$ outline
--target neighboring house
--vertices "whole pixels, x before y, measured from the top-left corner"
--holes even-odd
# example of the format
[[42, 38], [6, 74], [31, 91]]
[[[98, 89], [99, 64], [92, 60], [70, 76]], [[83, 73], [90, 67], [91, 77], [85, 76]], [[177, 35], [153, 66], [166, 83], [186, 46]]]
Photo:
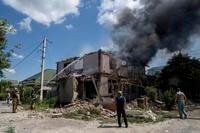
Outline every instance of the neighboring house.
[[[54, 75], [55, 77], [56, 71], [55, 69], [45, 69], [44, 72], [44, 91], [56, 91], [56, 83], [55, 79], [51, 81], [50, 81], [53, 77]], [[41, 72], [38, 73], [20, 82], [20, 85], [25, 86], [30, 86], [36, 89], [40, 89], [40, 84]], [[48, 83], [49, 80], [50, 82]]]
[[[120, 60], [115, 58], [111, 53], [100, 50], [98, 51], [86, 54], [82, 58], [76, 57], [70, 58], [57, 62], [57, 74], [59, 74], [56, 79], [58, 84], [59, 92], [59, 96], [62, 100], [59, 102], [64, 103], [70, 102], [67, 97], [72, 97], [73, 93], [68, 93], [66, 85], [69, 75], [74, 75], [78, 81], [78, 94], [79, 98], [84, 99], [92, 99], [98, 96], [104, 99], [111, 97], [116, 96], [118, 90], [122, 90], [125, 96], [130, 100], [139, 97], [141, 90], [141, 83], [139, 79], [145, 76], [145, 70], [144, 66], [137, 67], [135, 66], [128, 66], [126, 62]], [[73, 65], [68, 65], [71, 64]]]

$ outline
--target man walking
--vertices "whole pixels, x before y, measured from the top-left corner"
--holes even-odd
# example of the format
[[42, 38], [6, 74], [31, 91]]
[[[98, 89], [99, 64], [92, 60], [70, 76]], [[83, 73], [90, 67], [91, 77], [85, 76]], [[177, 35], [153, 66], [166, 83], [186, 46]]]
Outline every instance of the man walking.
[[124, 96], [122, 96], [122, 92], [120, 91], [119, 90], [118, 95], [116, 98], [116, 106], [117, 112], [118, 124], [120, 128], [121, 126], [121, 114], [124, 119], [125, 125], [127, 129], [128, 125], [127, 120], [125, 109], [126, 104], [126, 100]]
[[[187, 117], [187, 112], [186, 114], [185, 109], [184, 105], [185, 107], [186, 98], [185, 94], [182, 92], [181, 92], [180, 88], [178, 88], [178, 92], [176, 93], [176, 97], [175, 102], [177, 102], [178, 106], [179, 114], [181, 119], [186, 119]], [[184, 118], [183, 116], [184, 114]]]
[[16, 89], [15, 87], [11, 94], [12, 100], [13, 109], [13, 113], [16, 113], [17, 107], [17, 106], [19, 103], [19, 95], [17, 87]]

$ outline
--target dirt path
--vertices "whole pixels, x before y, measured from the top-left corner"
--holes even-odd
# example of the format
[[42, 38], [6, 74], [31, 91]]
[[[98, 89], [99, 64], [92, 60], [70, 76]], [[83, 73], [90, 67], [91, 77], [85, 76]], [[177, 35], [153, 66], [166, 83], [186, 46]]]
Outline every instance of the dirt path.
[[35, 115], [35, 112], [27, 111], [20, 111], [17, 113], [10, 113], [11, 111], [11, 105], [9, 108], [8, 105], [4, 102], [0, 102], [0, 133], [4, 133], [9, 127], [14, 127], [16, 133], [199, 133], [200, 131], [200, 111], [199, 109], [192, 112], [187, 120], [173, 119], [158, 123], [154, 124], [133, 124], [128, 127], [130, 128], [119, 128], [118, 129], [117, 124], [105, 124], [103, 125], [96, 121], [89, 122], [59, 118], [54, 118], [42, 117], [42, 114], [38, 115]]

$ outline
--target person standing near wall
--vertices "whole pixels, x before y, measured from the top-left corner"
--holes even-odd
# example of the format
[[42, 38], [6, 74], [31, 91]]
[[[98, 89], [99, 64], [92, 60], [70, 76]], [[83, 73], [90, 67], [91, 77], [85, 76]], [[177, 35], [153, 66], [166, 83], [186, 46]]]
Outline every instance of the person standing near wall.
[[116, 100], [116, 108], [117, 112], [118, 124], [120, 128], [121, 126], [121, 114], [124, 119], [125, 125], [127, 129], [128, 126], [126, 114], [125, 108], [126, 106], [126, 100], [124, 96], [122, 96], [122, 92], [120, 91], [119, 90], [118, 95], [115, 100]]
[[[187, 114], [185, 110], [185, 103], [187, 98], [186, 97], [184, 93], [182, 92], [181, 92], [180, 88], [178, 88], [178, 92], [176, 94], [175, 102], [177, 102], [179, 113], [181, 119], [186, 119], [187, 118]], [[184, 114], [184, 118], [183, 116]]]

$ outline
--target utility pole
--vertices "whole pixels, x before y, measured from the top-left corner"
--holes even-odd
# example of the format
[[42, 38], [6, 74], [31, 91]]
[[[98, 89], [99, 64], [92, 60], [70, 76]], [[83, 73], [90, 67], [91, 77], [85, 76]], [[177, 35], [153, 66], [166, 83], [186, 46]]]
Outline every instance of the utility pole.
[[44, 65], [45, 61], [44, 63], [45, 59], [46, 50], [47, 42], [47, 37], [45, 36], [43, 41], [41, 42], [43, 43], [42, 50], [41, 65], [41, 79], [40, 77], [41, 81], [41, 84], [40, 97], [41, 102], [43, 99], [43, 91], [44, 77]]

